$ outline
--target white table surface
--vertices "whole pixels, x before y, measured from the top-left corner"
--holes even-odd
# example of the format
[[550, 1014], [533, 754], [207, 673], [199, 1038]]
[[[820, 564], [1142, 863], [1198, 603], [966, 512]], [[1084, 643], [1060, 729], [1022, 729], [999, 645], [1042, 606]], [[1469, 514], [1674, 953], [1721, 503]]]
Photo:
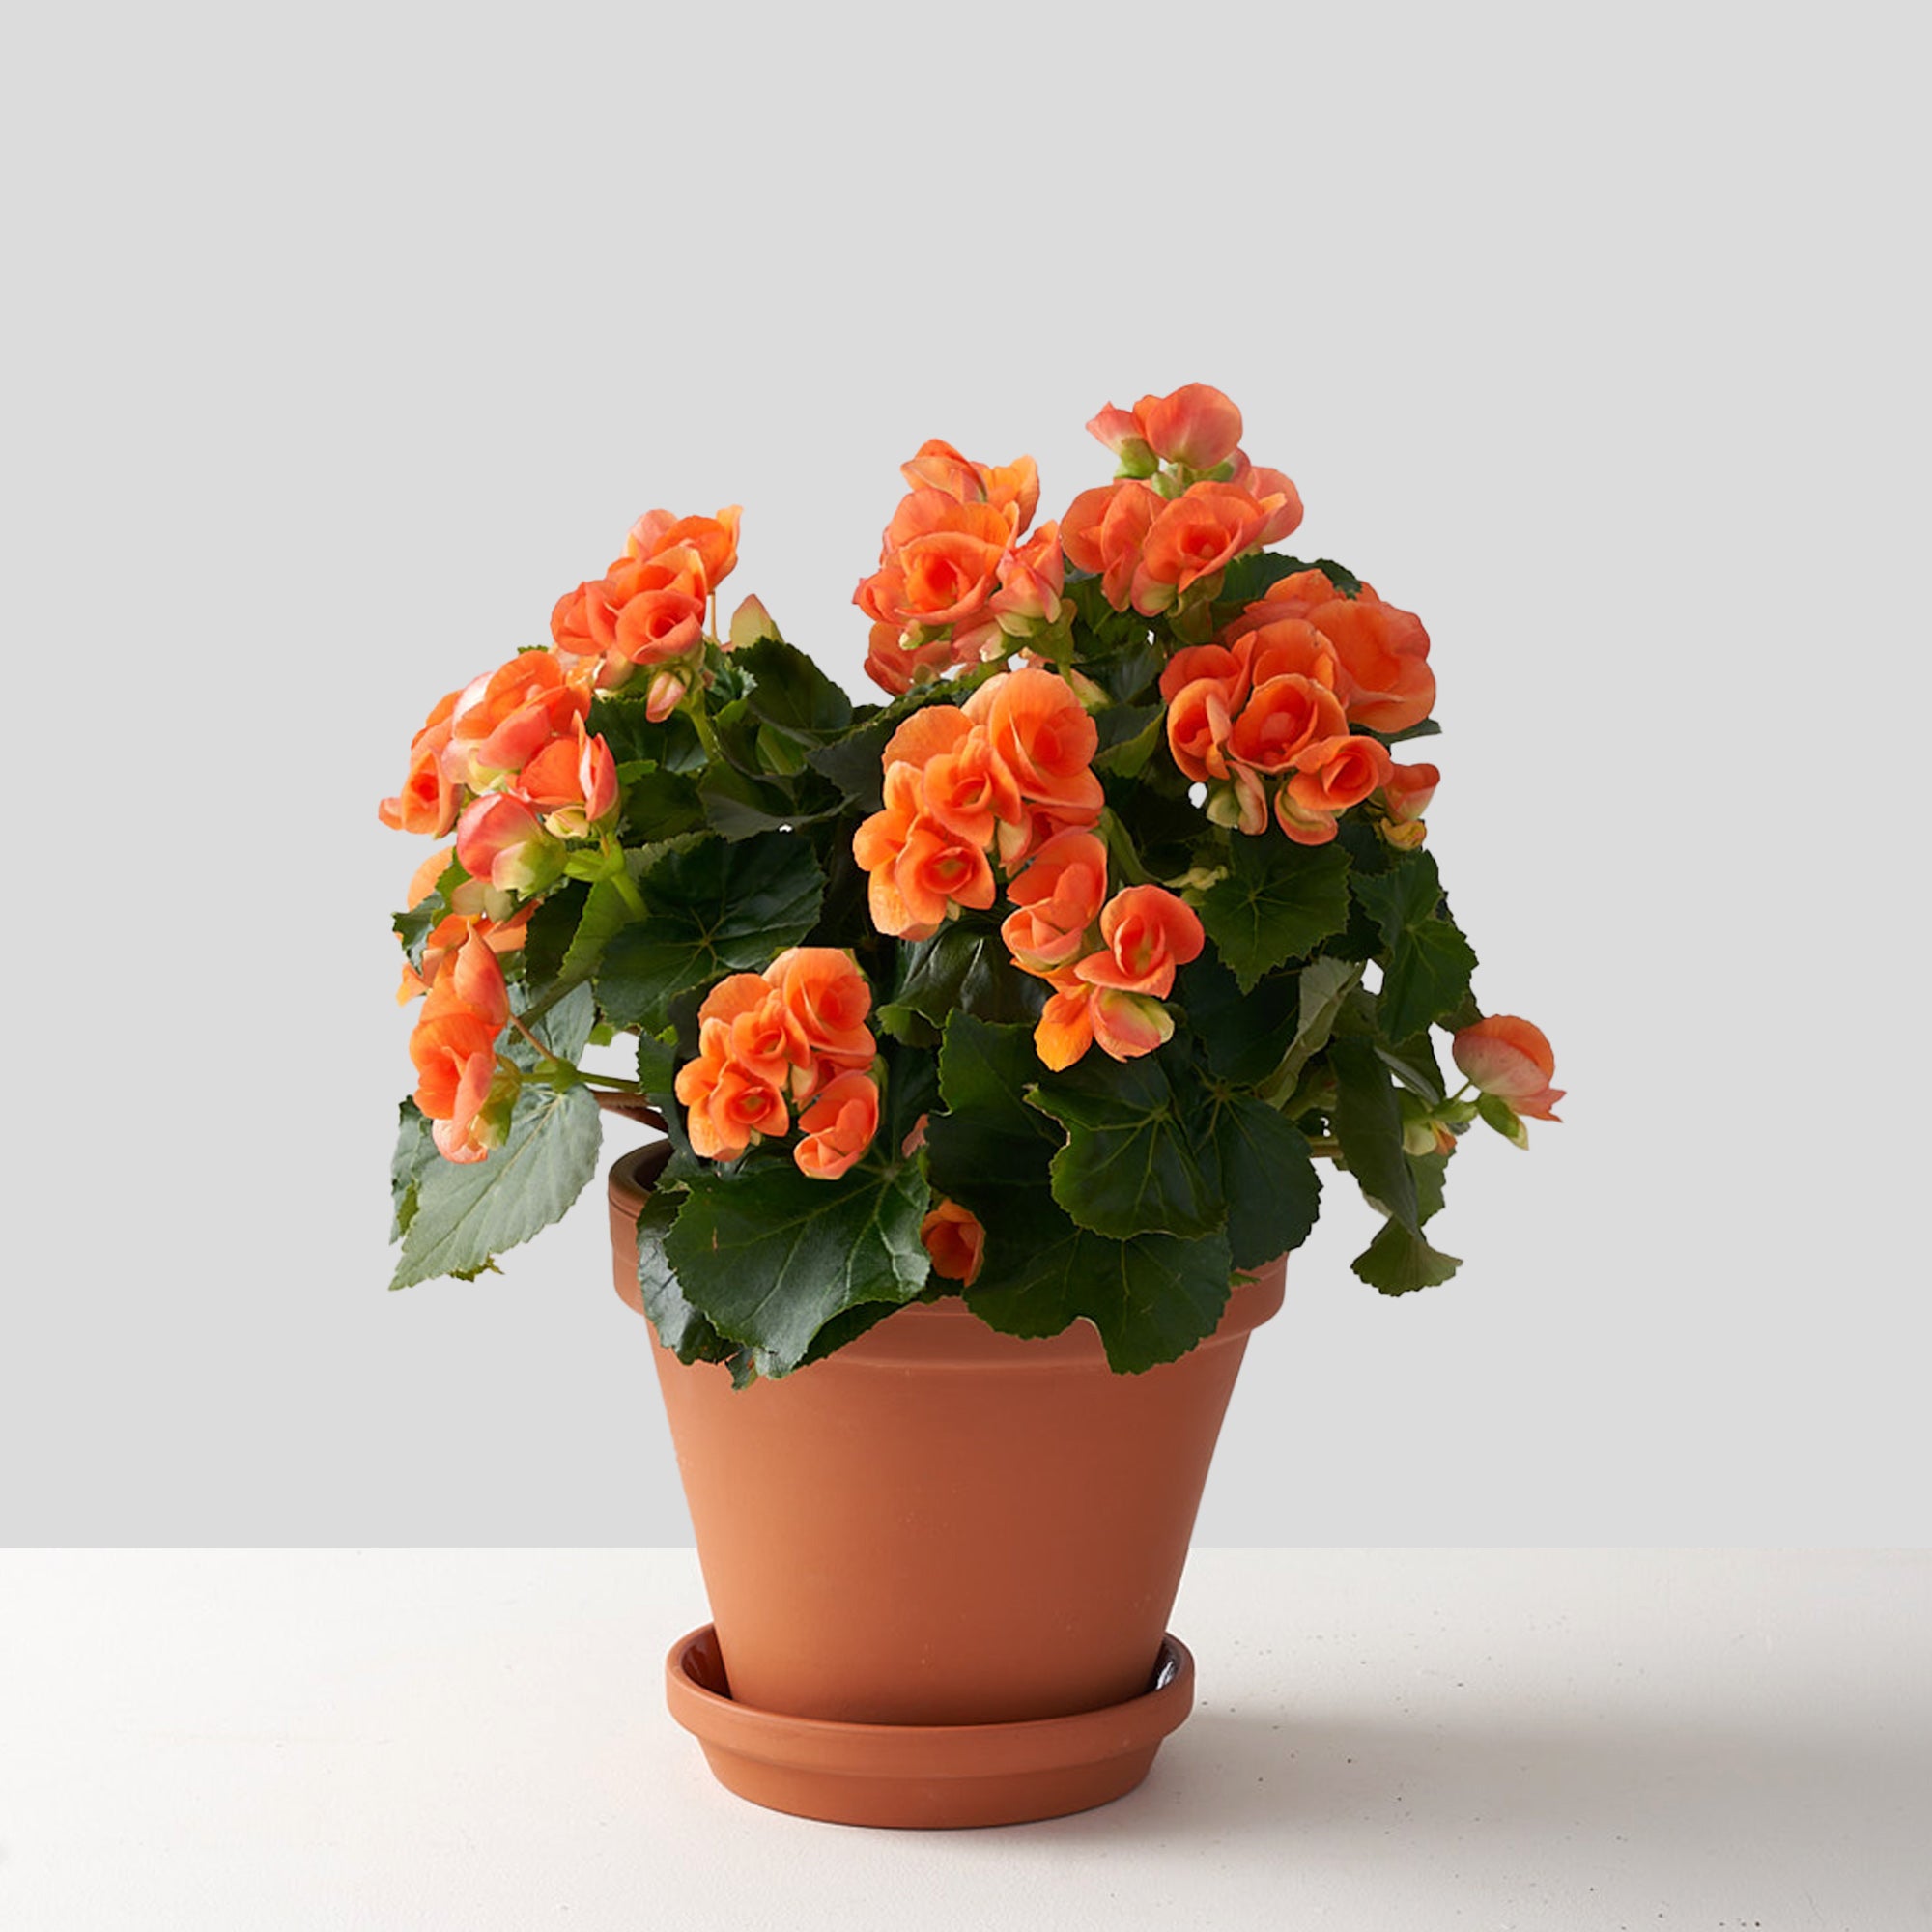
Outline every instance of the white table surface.
[[766, 1813], [724, 1793], [662, 1706], [662, 1653], [705, 1612], [695, 1556], [670, 1549], [635, 1551], [0, 1551], [0, 1925], [8, 1932], [308, 1932], [308, 1928], [1815, 1928], [1889, 1932], [1932, 1925], [1932, 1556], [1922, 1552], [1197, 1550], [1173, 1623], [1199, 1658], [1200, 1702], [1139, 1793], [1096, 1812], [1029, 1827], [941, 1834], [856, 1831]]

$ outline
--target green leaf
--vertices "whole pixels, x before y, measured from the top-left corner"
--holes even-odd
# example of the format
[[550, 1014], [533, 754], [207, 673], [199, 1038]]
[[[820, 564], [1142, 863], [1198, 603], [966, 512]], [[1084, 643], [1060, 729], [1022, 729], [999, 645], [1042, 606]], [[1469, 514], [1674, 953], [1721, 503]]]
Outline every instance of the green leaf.
[[1209, 952], [1180, 970], [1175, 993], [1190, 1029], [1201, 1041], [1210, 1069], [1218, 1077], [1241, 1085], [1256, 1085], [1275, 1070], [1294, 1035], [1297, 1018], [1297, 976], [1282, 975], [1265, 978], [1249, 992], [1242, 993], [1233, 974]]
[[1357, 1276], [1385, 1294], [1398, 1295], [1441, 1283], [1452, 1277], [1461, 1265], [1460, 1259], [1435, 1250], [1420, 1234], [1389, 1218], [1367, 1249], [1350, 1264]]
[[877, 1023], [882, 1031], [909, 1045], [931, 1046], [938, 1042], [946, 1017], [956, 1009], [992, 1022], [1031, 1024], [1044, 1003], [1046, 987], [1014, 968], [1005, 946], [996, 934], [964, 921], [952, 921], [928, 939], [896, 948], [898, 978], [890, 1000], [878, 1010]]
[[526, 924], [525, 943], [520, 952], [526, 979], [534, 987], [543, 987], [563, 976], [563, 962], [582, 921], [588, 897], [588, 888], [581, 882], [566, 882], [553, 889], [538, 904]]
[[1355, 876], [1353, 893], [1376, 920], [1387, 951], [1379, 1008], [1384, 1034], [1391, 1039], [1407, 1039], [1452, 1009], [1466, 996], [1477, 957], [1464, 937], [1447, 916], [1438, 916], [1443, 895], [1435, 858], [1425, 851], [1411, 854], [1378, 877]]
[[1293, 1090], [1307, 1063], [1326, 1046], [1347, 1001], [1360, 981], [1362, 967], [1357, 964], [1322, 956], [1311, 960], [1298, 977], [1298, 1026], [1269, 1088], [1284, 1099]]
[[1333, 1041], [1328, 1056], [1339, 1086], [1332, 1125], [1344, 1159], [1362, 1190], [1382, 1211], [1413, 1233], [1420, 1228], [1414, 1178], [1405, 1153], [1399, 1102], [1390, 1074], [1368, 1038], [1352, 1035]]
[[[583, 1052], [596, 1019], [595, 1002], [588, 985], [579, 984], [550, 1003], [537, 1019], [527, 1022], [530, 1030], [554, 1058], [575, 1064]], [[527, 1071], [539, 1065], [539, 1054], [515, 1031], [504, 1034], [498, 1049]], [[531, 1005], [526, 988], [519, 986], [512, 990], [512, 1009], [522, 1015]]]
[[430, 1161], [441, 1159], [431, 1139], [431, 1123], [411, 1098], [400, 1103], [398, 1140], [392, 1155], [390, 1174], [392, 1207], [391, 1244], [405, 1237], [416, 1211], [419, 1177]]
[[759, 1350], [760, 1372], [777, 1378], [800, 1366], [819, 1331], [837, 1316], [864, 1304], [908, 1302], [923, 1288], [929, 1266], [919, 1230], [929, 1201], [927, 1184], [913, 1165], [883, 1174], [860, 1168], [836, 1181], [813, 1179], [787, 1164], [763, 1164], [733, 1175], [718, 1169], [696, 1178], [663, 1249], [684, 1296], [724, 1337]]
[[593, 1176], [601, 1144], [601, 1121], [595, 1098], [582, 1086], [558, 1093], [531, 1085], [519, 1095], [505, 1143], [478, 1163], [456, 1164], [434, 1154], [415, 1171], [413, 1210], [409, 1216], [392, 1288], [401, 1288], [440, 1275], [474, 1271], [487, 1265], [496, 1255], [526, 1240], [562, 1216]]
[[1022, 1155], [1022, 1151], [1037, 1151], [1038, 1181], [1044, 1185], [1046, 1157], [1063, 1140], [1053, 1124], [1026, 1102], [1025, 1090], [1041, 1078], [1044, 1071], [1027, 1026], [991, 1024], [957, 1011], [947, 1022], [939, 1061], [940, 1095], [948, 1111], [928, 1122], [928, 1143], [936, 1180], [942, 1164], [963, 1183], [977, 1177], [999, 1182], [1003, 1161]]
[[1257, 837], [1235, 836], [1229, 874], [1207, 893], [1198, 909], [1204, 926], [1245, 992], [1276, 968], [1313, 952], [1320, 943], [1346, 926], [1349, 913], [1349, 856], [1336, 844], [1305, 848], [1269, 832]]
[[619, 693], [599, 693], [593, 699], [585, 729], [591, 734], [603, 736], [618, 768], [642, 765], [667, 773], [689, 773], [702, 768], [708, 759], [691, 718], [681, 709], [653, 724], [647, 717], [649, 676], [638, 676]]
[[1407, 1155], [1408, 1164], [1415, 1180], [1418, 1208], [1418, 1224], [1425, 1224], [1443, 1208], [1446, 1189], [1446, 1171], [1451, 1156], [1442, 1152], [1423, 1155]]
[[709, 1321], [685, 1299], [663, 1248], [686, 1199], [683, 1186], [667, 1186], [661, 1181], [651, 1192], [638, 1220], [638, 1275], [643, 1306], [661, 1345], [672, 1350], [682, 1363], [727, 1361], [742, 1352], [739, 1346], [721, 1337]]
[[1234, 1267], [1226, 1238], [1219, 1234], [1189, 1239], [1149, 1233], [1122, 1242], [1076, 1226], [1038, 1189], [1001, 1191], [996, 1208], [980, 1213], [988, 1232], [982, 1273], [966, 1297], [970, 1308], [997, 1331], [1030, 1338], [1057, 1334], [1081, 1318], [1094, 1321], [1112, 1371], [1136, 1374], [1181, 1356], [1215, 1328], [1226, 1306]]
[[1095, 720], [1099, 727], [1099, 748], [1093, 761], [1095, 769], [1128, 779], [1138, 776], [1164, 738], [1166, 707], [1159, 705], [1142, 707], [1116, 705], [1101, 711]]
[[807, 654], [775, 638], [767, 638], [732, 654], [732, 662], [740, 670], [749, 672], [753, 682], [745, 701], [753, 716], [785, 736], [816, 743], [831, 739], [850, 728], [854, 706], [844, 691], [828, 677]]
[[804, 940], [818, 916], [824, 882], [809, 842], [797, 834], [768, 833], [735, 843], [715, 838], [667, 849], [636, 883], [645, 909], [643, 921], [623, 927], [609, 941], [597, 979], [599, 1000], [607, 1015], [619, 1026], [662, 1027], [671, 997], [739, 971], [763, 970], [780, 952]]
[[1218, 1184], [1227, 1201], [1227, 1230], [1234, 1266], [1244, 1269], [1256, 1268], [1303, 1244], [1320, 1212], [1321, 1182], [1305, 1136], [1275, 1108], [1250, 1097], [1229, 1094], [1218, 1098], [1212, 1123], [1212, 1143], [1218, 1167]]
[[660, 1034], [643, 1033], [639, 1036], [637, 1078], [647, 1096], [668, 1097], [672, 1094], [676, 1069], [675, 1031], [668, 1027]]
[[1115, 1064], [1094, 1053], [1064, 1072], [1041, 1079], [1027, 1089], [1028, 1102], [1066, 1128], [1066, 1144], [1050, 1161], [1051, 1188], [1055, 1201], [1079, 1226], [1120, 1240], [1149, 1232], [1196, 1236], [1219, 1230], [1227, 1212], [1210, 1158], [1206, 1171], [1192, 1126], [1200, 1108], [1187, 1103], [1197, 1096], [1177, 1094], [1162, 1056]]

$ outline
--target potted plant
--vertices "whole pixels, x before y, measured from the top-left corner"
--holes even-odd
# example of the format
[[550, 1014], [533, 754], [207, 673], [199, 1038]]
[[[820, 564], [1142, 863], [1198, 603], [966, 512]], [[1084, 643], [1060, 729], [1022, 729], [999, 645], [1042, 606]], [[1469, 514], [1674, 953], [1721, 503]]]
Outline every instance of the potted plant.
[[1425, 627], [1345, 567], [1281, 554], [1303, 513], [1293, 483], [1245, 456], [1236, 405], [1198, 384], [1093, 419], [1119, 471], [1039, 524], [1035, 464], [983, 465], [934, 440], [902, 467], [908, 490], [857, 593], [883, 703], [856, 704], [748, 598], [722, 623], [718, 592], [736, 563], [739, 514], [641, 517], [611, 568], [557, 601], [549, 639], [444, 696], [428, 714], [384, 822], [438, 838], [396, 922], [419, 1015], [392, 1177], [399, 1285], [477, 1271], [563, 1213], [594, 1174], [606, 1109], [654, 1124], [663, 1139], [619, 1160], [610, 1182], [617, 1287], [649, 1320], [716, 1621], [671, 1653], [671, 1703], [733, 1788], [790, 1810], [875, 1822], [985, 1822], [1076, 1808], [1129, 1789], [1188, 1705], [1189, 1662], [1164, 1627], [1244, 1335], [1280, 1303], [1283, 1261], [1316, 1222], [1321, 1160], [1350, 1174], [1381, 1222], [1354, 1272], [1389, 1295], [1443, 1283], [1460, 1265], [1428, 1236], [1460, 1139], [1478, 1121], [1519, 1145], [1558, 1097], [1544, 1036], [1474, 1003], [1475, 954], [1450, 914], [1423, 818], [1439, 773], [1405, 749], [1437, 730]]

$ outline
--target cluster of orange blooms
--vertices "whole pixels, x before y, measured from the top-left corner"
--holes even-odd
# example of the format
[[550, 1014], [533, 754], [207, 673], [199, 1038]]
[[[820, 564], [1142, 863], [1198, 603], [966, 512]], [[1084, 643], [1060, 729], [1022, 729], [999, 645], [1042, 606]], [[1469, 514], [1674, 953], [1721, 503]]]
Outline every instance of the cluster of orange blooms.
[[832, 1180], [844, 1173], [869, 1149], [880, 1122], [879, 1089], [871, 1073], [878, 1046], [866, 1022], [871, 998], [869, 986], [848, 952], [826, 947], [797, 947], [782, 952], [765, 972], [733, 974], [715, 985], [699, 1009], [699, 1052], [677, 1074], [674, 1093], [687, 1111], [687, 1129], [693, 1151], [705, 1158], [734, 1159], [757, 1139], [781, 1137], [792, 1129], [794, 1107], [801, 1138], [792, 1151], [795, 1163], [806, 1176]]
[[1055, 988], [1035, 1034], [1041, 1059], [1052, 1068], [1071, 1065], [1094, 1043], [1122, 1061], [1151, 1052], [1172, 1034], [1173, 1019], [1160, 1002], [1171, 992], [1176, 967], [1197, 957], [1205, 941], [1199, 920], [1180, 900], [1157, 886], [1131, 887], [1108, 899], [1106, 845], [1094, 832], [1104, 801], [1092, 765], [1098, 730], [1068, 684], [1052, 671], [1027, 667], [993, 677], [959, 706], [927, 705], [902, 724], [884, 749], [884, 809], [861, 825], [853, 842], [858, 864], [867, 872], [870, 913], [879, 931], [909, 940], [928, 939], [962, 909], [987, 910], [998, 900], [997, 865], [1015, 908], [1001, 929], [1014, 963]]
[[1398, 846], [1421, 842], [1421, 815], [1440, 777], [1434, 765], [1399, 765], [1377, 739], [1350, 729], [1398, 732], [1426, 719], [1435, 698], [1427, 633], [1415, 615], [1383, 602], [1366, 583], [1354, 599], [1342, 596], [1323, 571], [1311, 568], [1282, 579], [1227, 629], [1219, 642], [1183, 648], [1169, 661], [1160, 679], [1169, 746], [1181, 772], [1208, 786], [1209, 815], [1251, 835], [1263, 833], [1268, 822], [1267, 781], [1277, 781], [1272, 814], [1290, 839], [1310, 846], [1333, 839], [1338, 814], [1380, 790], [1386, 807], [1386, 833]]
[[1028, 456], [1006, 468], [975, 464], [947, 442], [930, 439], [900, 470], [910, 487], [883, 535], [880, 567], [858, 586], [854, 600], [872, 621], [866, 669], [875, 682], [895, 696], [949, 668], [997, 660], [1061, 617], [1065, 569], [1057, 526], [1050, 523], [1026, 535], [1039, 497], [1037, 466]]
[[379, 803], [379, 818], [391, 828], [456, 839], [418, 867], [407, 899], [412, 910], [434, 890], [454, 856], [469, 876], [451, 894], [451, 910], [426, 937], [421, 973], [405, 966], [400, 998], [428, 995], [410, 1046], [419, 1073], [416, 1105], [433, 1122], [437, 1145], [452, 1161], [475, 1162], [502, 1141], [518, 1077], [497, 1062], [494, 1046], [507, 1020], [507, 995], [496, 955], [519, 947], [534, 902], [562, 873], [567, 842], [600, 837], [615, 822], [620, 797], [615, 762], [605, 739], [586, 730], [592, 692], [623, 684], [640, 668], [652, 668], [651, 715], [659, 720], [681, 700], [701, 652], [707, 604], [735, 563], [739, 511], [733, 506], [709, 519], [651, 511], [633, 526], [623, 555], [604, 576], [560, 598], [553, 616], [554, 650], [527, 650], [440, 699], [412, 741], [408, 772], [397, 794]]
[[701, 658], [708, 611], [719, 586], [735, 567], [741, 510], [730, 505], [711, 517], [678, 517], [657, 509], [639, 519], [628, 535], [625, 551], [599, 580], [587, 581], [558, 600], [552, 614], [553, 642], [569, 667], [583, 667], [599, 689], [617, 689], [642, 669], [650, 673], [646, 703], [651, 723], [663, 722], [684, 697]]

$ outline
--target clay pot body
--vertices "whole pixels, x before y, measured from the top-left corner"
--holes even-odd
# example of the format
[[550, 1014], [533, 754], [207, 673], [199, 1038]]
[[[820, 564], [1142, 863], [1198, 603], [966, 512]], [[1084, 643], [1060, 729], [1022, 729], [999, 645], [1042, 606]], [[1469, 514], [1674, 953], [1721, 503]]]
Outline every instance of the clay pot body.
[[[1134, 1377], [1110, 1373], [1096, 1334], [1085, 1321], [1051, 1339], [1024, 1340], [994, 1333], [957, 1297], [902, 1309], [835, 1354], [781, 1380], [735, 1390], [722, 1366], [680, 1364], [668, 1350], [653, 1347], [715, 1622], [717, 1658], [733, 1701], [768, 1712], [867, 1725], [987, 1725], [1064, 1718], [1142, 1697], [1156, 1666], [1218, 1431], [1251, 1329], [1282, 1304], [1281, 1263], [1237, 1285], [1217, 1332], [1179, 1361]], [[637, 1307], [635, 1220], [663, 1153], [652, 1148], [619, 1160], [610, 1176], [615, 1286]]]

